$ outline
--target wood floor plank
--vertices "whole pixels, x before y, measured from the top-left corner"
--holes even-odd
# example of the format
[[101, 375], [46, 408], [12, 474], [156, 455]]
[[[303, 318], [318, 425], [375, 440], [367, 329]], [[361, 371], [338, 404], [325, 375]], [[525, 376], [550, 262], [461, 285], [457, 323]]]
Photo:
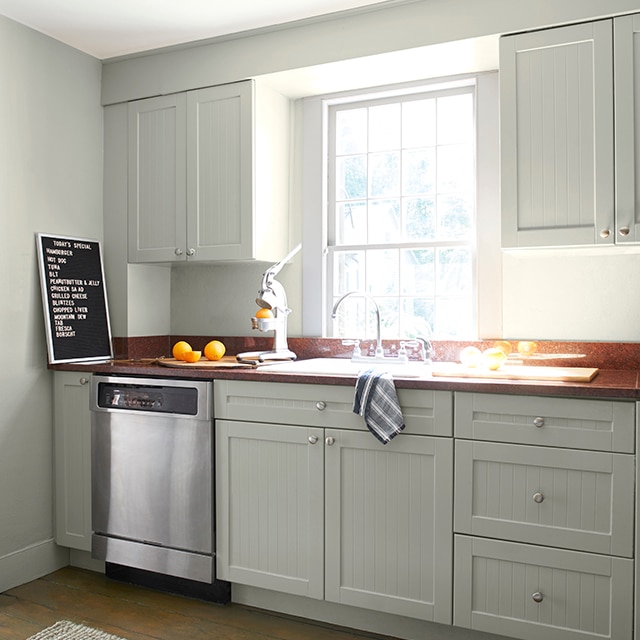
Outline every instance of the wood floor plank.
[[161, 592], [112, 580], [99, 573], [67, 567], [42, 578], [14, 588], [0, 595], [0, 640], [23, 640], [62, 619], [97, 628], [128, 640], [360, 640], [364, 638], [379, 637], [275, 614], [235, 604], [221, 605]]

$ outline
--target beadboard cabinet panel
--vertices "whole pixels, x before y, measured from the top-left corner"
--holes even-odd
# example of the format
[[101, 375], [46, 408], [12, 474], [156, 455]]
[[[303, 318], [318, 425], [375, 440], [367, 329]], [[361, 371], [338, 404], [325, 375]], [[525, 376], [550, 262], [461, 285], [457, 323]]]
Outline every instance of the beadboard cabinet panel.
[[451, 536], [450, 527], [453, 498], [451, 473], [453, 444], [451, 439], [399, 436], [383, 449], [369, 433], [325, 430], [336, 441], [326, 448], [326, 576], [325, 599], [340, 603], [451, 624]]
[[502, 247], [611, 244], [615, 234], [602, 237], [599, 230], [614, 228], [614, 143], [612, 21], [605, 20], [510, 36], [502, 38], [500, 52], [501, 100], [502, 214], [503, 218]]
[[567, 640], [579, 638], [597, 638], [619, 640], [632, 638], [633, 623], [633, 560], [627, 559], [457, 535], [455, 539], [455, 570], [454, 625], [531, 640]]
[[632, 455], [457, 440], [456, 445], [456, 483], [455, 528], [457, 532], [592, 552], [633, 557], [634, 515], [634, 483], [635, 467]]

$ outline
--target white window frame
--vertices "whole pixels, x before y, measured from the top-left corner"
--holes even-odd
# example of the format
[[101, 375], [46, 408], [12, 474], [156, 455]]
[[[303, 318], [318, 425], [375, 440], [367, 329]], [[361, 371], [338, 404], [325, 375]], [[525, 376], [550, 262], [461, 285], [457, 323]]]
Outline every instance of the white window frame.
[[500, 337], [502, 326], [502, 283], [500, 237], [498, 77], [497, 71], [403, 84], [397, 86], [311, 97], [303, 100], [302, 197], [302, 239], [304, 250], [302, 254], [302, 332], [304, 336], [327, 336], [331, 312], [326, 294], [327, 262], [327, 209], [328, 109], [330, 105], [395, 92], [399, 95], [432, 89], [472, 84], [476, 85], [476, 168], [477, 260], [476, 303], [477, 335], [468, 336], [469, 340]]

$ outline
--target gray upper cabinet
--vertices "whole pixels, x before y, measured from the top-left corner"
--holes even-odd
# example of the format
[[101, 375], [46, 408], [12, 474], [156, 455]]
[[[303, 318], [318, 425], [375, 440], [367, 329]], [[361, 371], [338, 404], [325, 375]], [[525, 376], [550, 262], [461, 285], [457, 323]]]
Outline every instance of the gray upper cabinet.
[[502, 243], [504, 248], [563, 245], [610, 244], [614, 242], [614, 133], [612, 20], [594, 22], [504, 37], [500, 44]]
[[630, 15], [617, 18], [504, 37], [500, 47], [501, 100], [501, 153], [502, 243], [504, 248], [632, 243], [640, 241], [640, 198], [637, 185], [640, 181], [640, 146], [637, 142], [640, 92], [640, 15]]
[[128, 108], [128, 170], [129, 262], [159, 262], [249, 260], [278, 260], [288, 251], [288, 187], [289, 101], [279, 94], [253, 81], [247, 81], [132, 102]]

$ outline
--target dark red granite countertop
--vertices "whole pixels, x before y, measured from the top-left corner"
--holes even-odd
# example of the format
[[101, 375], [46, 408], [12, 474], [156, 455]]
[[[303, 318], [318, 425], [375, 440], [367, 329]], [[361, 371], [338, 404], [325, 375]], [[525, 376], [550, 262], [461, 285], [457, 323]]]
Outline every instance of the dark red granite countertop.
[[[453, 378], [446, 377], [395, 378], [397, 388], [426, 389], [554, 396], [640, 399], [640, 343], [539, 343], [539, 353], [558, 354], [558, 359], [547, 362], [553, 366], [599, 367], [599, 372], [593, 380], [587, 383]], [[255, 380], [267, 382], [290, 382], [352, 386], [355, 382], [355, 376], [314, 375], [298, 373], [294, 374], [261, 369], [179, 369], [159, 365], [156, 359], [170, 355], [170, 345], [178, 338], [168, 336], [161, 339], [131, 339], [126, 353], [118, 353], [115, 359], [106, 363], [81, 364], [77, 363], [50, 365], [50, 369], [76, 371], [107, 375], [210, 380], [217, 379]], [[289, 346], [301, 359], [332, 356], [349, 357], [349, 347], [344, 347], [339, 339], [289, 338]], [[272, 346], [268, 339], [221, 338], [227, 346], [227, 352], [233, 354], [248, 350], [268, 349]], [[437, 361], [455, 361], [461, 348], [470, 343], [438, 342], [434, 344]], [[194, 348], [200, 348], [208, 339], [188, 337]], [[581, 354], [581, 359], [561, 358], [562, 354]], [[491, 341], [473, 343], [482, 348], [491, 347]]]

